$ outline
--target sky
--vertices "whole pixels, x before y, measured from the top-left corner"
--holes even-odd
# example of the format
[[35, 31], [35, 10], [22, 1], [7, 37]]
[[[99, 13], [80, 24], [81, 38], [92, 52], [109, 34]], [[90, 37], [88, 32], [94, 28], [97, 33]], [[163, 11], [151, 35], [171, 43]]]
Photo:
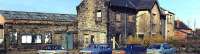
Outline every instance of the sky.
[[[76, 14], [76, 7], [80, 2], [80, 0], [0, 0], [0, 10], [4, 10], [19, 11], [37, 12], [56, 13], [60, 13], [71, 14]], [[170, 11], [175, 13], [176, 15], [176, 19], [182, 20], [182, 21], [190, 27], [193, 28], [194, 23], [196, 23], [196, 28], [200, 28], [200, 21], [197, 20], [200, 19], [200, 0], [159, 0], [159, 2], [160, 6]]]

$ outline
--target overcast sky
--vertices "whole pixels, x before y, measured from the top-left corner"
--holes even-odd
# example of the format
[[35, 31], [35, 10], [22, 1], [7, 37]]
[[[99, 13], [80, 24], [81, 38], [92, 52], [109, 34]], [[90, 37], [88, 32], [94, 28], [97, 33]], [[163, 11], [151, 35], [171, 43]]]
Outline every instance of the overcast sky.
[[[42, 12], [57, 13], [61, 13], [72, 14], [76, 14], [76, 7], [80, 2], [80, 0], [0, 0], [0, 10], [5, 10], [22, 11], [38, 12]], [[195, 21], [195, 17], [196, 19], [196, 27], [200, 28], [200, 21], [198, 21], [200, 18], [200, 0], [159, 0], [159, 2], [160, 6], [175, 13], [177, 18], [175, 18], [183, 21], [189, 26], [190, 26], [192, 29]]]

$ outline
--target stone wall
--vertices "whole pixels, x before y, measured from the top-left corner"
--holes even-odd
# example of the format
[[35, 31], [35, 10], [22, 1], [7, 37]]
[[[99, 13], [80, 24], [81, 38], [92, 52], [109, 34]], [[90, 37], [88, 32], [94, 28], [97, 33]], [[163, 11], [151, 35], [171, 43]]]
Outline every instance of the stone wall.
[[[79, 32], [78, 30], [78, 35], [80, 39], [79, 41], [81, 41], [79, 42], [84, 44], [80, 46], [83, 47], [87, 47], [88, 45], [88, 44], [92, 43], [92, 41], [95, 43], [105, 43], [107, 42], [106, 38], [107, 39], [106, 37], [107, 33], [107, 28], [106, 19], [107, 19], [105, 15], [108, 15], [103, 12], [106, 12], [105, 8], [107, 8], [104, 5], [104, 1], [106, 0], [83, 0], [79, 6], [77, 7], [78, 15], [78, 26]], [[100, 21], [97, 21], [98, 17], [97, 19], [97, 13], [98, 11], [101, 12], [101, 16], [100, 19], [99, 17]]]
[[159, 7], [157, 3], [155, 3], [151, 11], [151, 16], [152, 14], [151, 18], [152, 16], [152, 22], [153, 26], [152, 24], [153, 29], [152, 27], [152, 33], [156, 34], [160, 34], [161, 32], [161, 23], [160, 14]]

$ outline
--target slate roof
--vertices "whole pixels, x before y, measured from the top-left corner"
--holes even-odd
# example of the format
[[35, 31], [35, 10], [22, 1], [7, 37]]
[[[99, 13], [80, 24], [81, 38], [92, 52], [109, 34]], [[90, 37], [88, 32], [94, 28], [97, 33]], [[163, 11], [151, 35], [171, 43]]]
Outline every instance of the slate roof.
[[157, 0], [110, 0], [111, 7], [112, 6], [125, 7], [135, 9], [141, 10], [142, 9], [151, 9]]
[[133, 4], [133, 0], [110, 0], [110, 5], [112, 6], [123, 7], [135, 9], [136, 7], [134, 3]]
[[5, 17], [6, 20], [37, 20], [42, 21], [40, 20], [54, 21], [74, 21], [76, 17], [76, 15], [70, 14], [64, 14], [50, 13], [45, 13], [35, 12], [31, 12], [17, 11], [12, 11], [0, 10], [0, 14]]
[[186, 29], [190, 30], [192, 28], [189, 28], [186, 24], [179, 20], [176, 20], [174, 24], [175, 24], [175, 29]]

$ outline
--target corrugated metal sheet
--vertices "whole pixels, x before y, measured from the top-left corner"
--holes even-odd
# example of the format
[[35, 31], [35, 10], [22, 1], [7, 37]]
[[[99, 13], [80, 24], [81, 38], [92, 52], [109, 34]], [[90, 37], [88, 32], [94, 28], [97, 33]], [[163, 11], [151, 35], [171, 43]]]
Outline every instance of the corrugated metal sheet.
[[55, 21], [74, 21], [76, 17], [76, 15], [68, 14], [62, 14], [50, 13], [46, 13], [34, 12], [30, 12], [16, 11], [10, 11], [0, 10], [0, 14], [5, 17], [6, 20], [15, 20], [19, 19], [28, 20], [39, 20], [40, 22], [40, 20]]

